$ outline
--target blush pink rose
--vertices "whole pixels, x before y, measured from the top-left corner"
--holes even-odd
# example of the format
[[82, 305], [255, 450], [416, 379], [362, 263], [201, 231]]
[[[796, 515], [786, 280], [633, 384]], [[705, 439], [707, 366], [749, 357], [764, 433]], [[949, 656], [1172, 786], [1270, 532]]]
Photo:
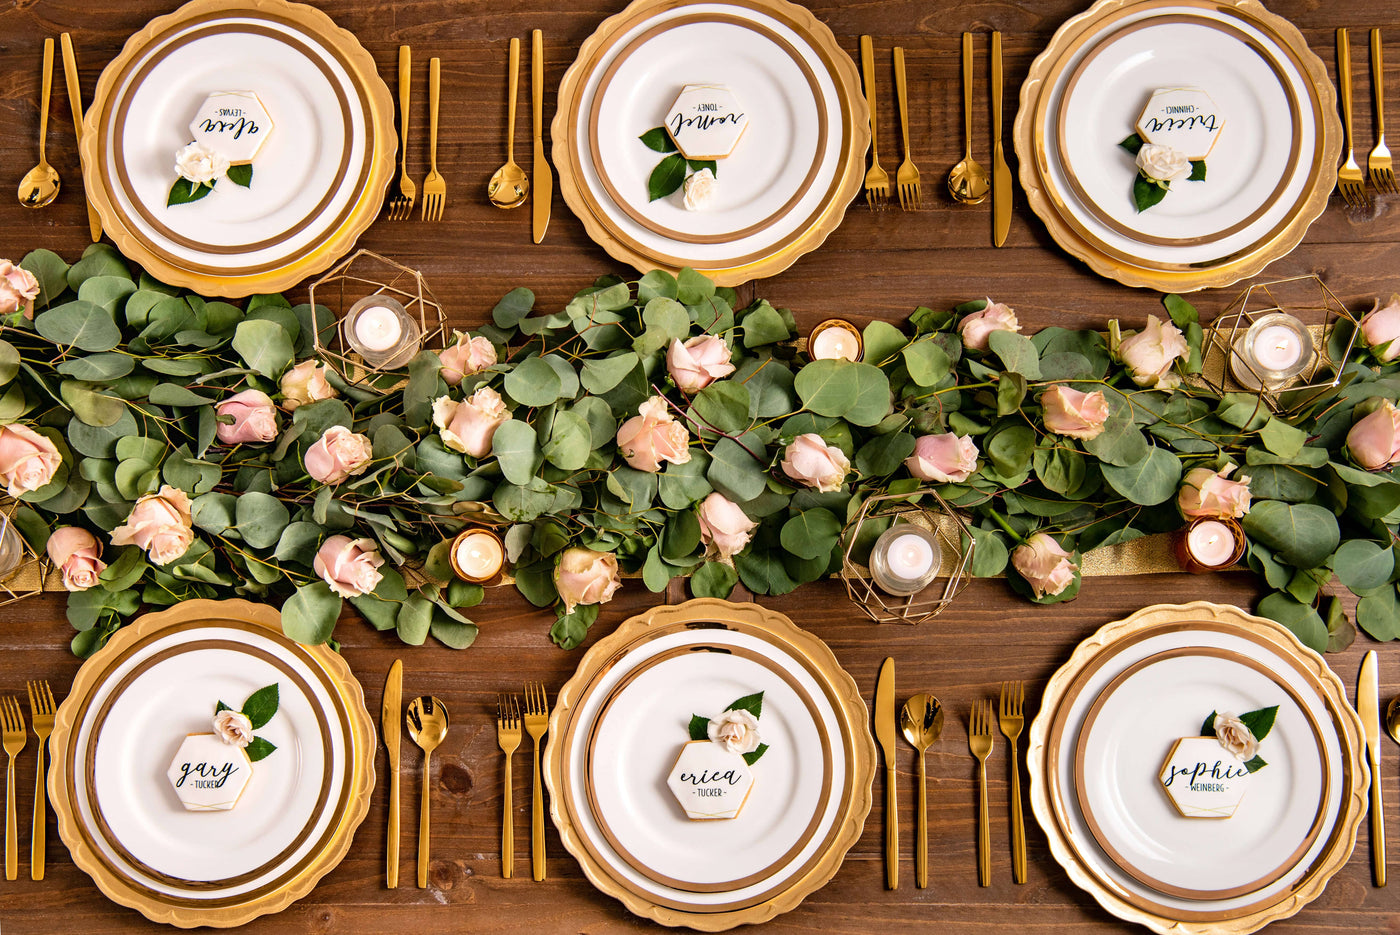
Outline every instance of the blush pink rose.
[[300, 406], [315, 401], [336, 397], [338, 393], [330, 384], [326, 377], [328, 367], [313, 360], [306, 360], [286, 371], [281, 377], [280, 386], [283, 407], [289, 411], [293, 411]]
[[370, 439], [364, 435], [352, 432], [344, 426], [335, 425], [326, 429], [321, 437], [306, 450], [304, 464], [309, 475], [315, 480], [324, 484], [340, 484], [349, 478], [363, 473], [374, 456]]
[[481, 386], [465, 401], [456, 401], [447, 396], [439, 397], [434, 403], [433, 418], [445, 447], [478, 458], [484, 458], [490, 455], [495, 432], [499, 426], [511, 418], [501, 396], [493, 389]]
[[1242, 476], [1236, 481], [1227, 478], [1236, 465], [1229, 465], [1219, 472], [1204, 467], [1194, 468], [1185, 474], [1178, 496], [1178, 506], [1185, 517], [1239, 518], [1247, 513], [1251, 505], [1250, 477]]
[[1101, 391], [1084, 393], [1062, 385], [1055, 385], [1046, 390], [1040, 397], [1045, 425], [1048, 430], [1060, 435], [1081, 439], [1091, 439], [1100, 434], [1110, 413], [1105, 396]]
[[1400, 412], [1392, 402], [1386, 400], [1381, 408], [1358, 420], [1348, 433], [1346, 444], [1356, 462], [1367, 470], [1376, 471], [1400, 462]]
[[1359, 322], [1359, 329], [1366, 344], [1381, 363], [1388, 363], [1400, 356], [1400, 295], [1392, 295], [1385, 306], [1381, 306], [1379, 298], [1375, 301], [1373, 309], [1365, 314]]
[[572, 613], [575, 607], [581, 604], [598, 604], [608, 602], [621, 584], [616, 556], [609, 552], [600, 552], [580, 547], [571, 547], [563, 552], [556, 567], [554, 577], [556, 588], [565, 605], [565, 613]]
[[53, 441], [23, 424], [0, 425], [0, 483], [4, 483], [10, 496], [16, 497], [44, 486], [52, 480], [62, 462], [62, 458]]
[[498, 360], [496, 349], [489, 339], [482, 336], [472, 336], [458, 331], [455, 343], [438, 353], [441, 364], [440, 376], [451, 386], [458, 386], [465, 377], [495, 365]]
[[144, 495], [137, 500], [126, 523], [112, 531], [111, 540], [114, 545], [134, 545], [146, 551], [153, 562], [164, 565], [182, 556], [193, 541], [190, 505], [190, 499], [183, 490], [165, 485], [155, 494]]
[[747, 516], [739, 506], [718, 492], [711, 492], [701, 503], [697, 511], [702, 540], [720, 560], [726, 560], [742, 551], [750, 541], [753, 530], [759, 525]]
[[255, 738], [250, 719], [241, 712], [228, 709], [223, 709], [214, 715], [212, 722], [214, 733], [225, 743], [245, 749]]
[[684, 343], [674, 338], [666, 355], [667, 368], [677, 387], [687, 394], [696, 393], [714, 382], [735, 372], [735, 366], [730, 362], [731, 350], [722, 338], [708, 335], [692, 338]]
[[959, 334], [964, 346], [974, 350], [984, 351], [988, 349], [990, 335], [997, 331], [1020, 332], [1019, 322], [1013, 310], [1005, 304], [994, 302], [988, 298], [986, 307], [980, 311], [965, 316], [958, 325]]
[[659, 471], [663, 462], [682, 464], [690, 461], [689, 435], [684, 426], [675, 420], [664, 397], [653, 396], [640, 405], [638, 415], [625, 421], [618, 430], [616, 440], [619, 451], [630, 466], [637, 470], [652, 473]]
[[382, 573], [377, 569], [385, 563], [374, 541], [368, 537], [355, 539], [342, 535], [336, 535], [328, 538], [322, 545], [313, 559], [313, 569], [325, 582], [333, 592], [344, 598], [357, 597], [373, 591], [383, 578]]
[[0, 260], [0, 315], [10, 315], [20, 311], [24, 318], [32, 320], [34, 316], [33, 305], [40, 291], [40, 286], [37, 280], [29, 271], [15, 265], [8, 260]]
[[942, 483], [961, 483], [977, 470], [977, 448], [971, 436], [957, 436], [954, 432], [922, 436], [917, 440], [914, 452], [904, 463], [912, 476], [921, 480]]
[[1171, 322], [1164, 323], [1154, 315], [1149, 315], [1143, 331], [1132, 334], [1120, 342], [1118, 354], [1136, 385], [1161, 389], [1170, 389], [1180, 384], [1181, 376], [1173, 370], [1176, 360], [1187, 360], [1191, 350], [1181, 331]]
[[98, 539], [89, 531], [80, 527], [69, 526], [56, 529], [47, 540], [46, 549], [49, 559], [61, 572], [63, 584], [68, 591], [82, 591], [99, 584], [99, 574], [108, 566], [100, 560], [102, 548]]
[[827, 444], [820, 435], [813, 433], [800, 435], [786, 448], [781, 466], [787, 476], [807, 486], [813, 487], [822, 492], [832, 492], [840, 489], [850, 468], [850, 461], [839, 448]]
[[1011, 558], [1014, 568], [1031, 585], [1036, 597], [1059, 595], [1074, 582], [1078, 566], [1069, 559], [1070, 553], [1066, 552], [1053, 537], [1046, 533], [1038, 532], [1014, 549]]
[[248, 443], [265, 443], [275, 440], [278, 431], [276, 406], [268, 395], [258, 390], [250, 389], [238, 393], [218, 404], [215, 411], [218, 416], [233, 418], [231, 423], [217, 422], [216, 435], [220, 442], [229, 445]]

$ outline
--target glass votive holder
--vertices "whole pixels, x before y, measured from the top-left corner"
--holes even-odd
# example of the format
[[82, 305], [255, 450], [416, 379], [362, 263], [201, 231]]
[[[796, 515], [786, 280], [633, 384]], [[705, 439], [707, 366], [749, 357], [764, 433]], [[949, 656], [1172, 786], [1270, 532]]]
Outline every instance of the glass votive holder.
[[1238, 563], [1243, 557], [1246, 546], [1246, 539], [1240, 524], [1232, 518], [1199, 517], [1176, 536], [1175, 549], [1178, 560], [1185, 570], [1194, 574], [1201, 574], [1225, 569]]
[[843, 359], [855, 362], [861, 360], [863, 353], [863, 342], [860, 332], [852, 323], [842, 319], [837, 318], [823, 321], [813, 328], [809, 334], [807, 348], [808, 355], [812, 360], [833, 359]]
[[385, 294], [373, 294], [356, 301], [341, 319], [340, 328], [344, 344], [361, 357], [367, 367], [378, 369], [392, 369], [406, 365], [419, 351], [422, 341], [422, 328], [418, 321], [411, 316], [400, 302]]
[[927, 587], [941, 570], [942, 546], [937, 536], [930, 530], [905, 522], [896, 522], [878, 538], [871, 552], [869, 563], [871, 575], [878, 587], [891, 595], [904, 596], [915, 594]]
[[25, 548], [18, 531], [8, 516], [0, 515], [0, 581], [5, 581], [15, 574], [25, 560]]
[[470, 583], [481, 584], [491, 581], [502, 572], [505, 562], [505, 553], [502, 541], [495, 533], [487, 529], [477, 527], [464, 530], [453, 540], [449, 554], [451, 566], [459, 578]]
[[1310, 331], [1300, 319], [1283, 312], [1272, 312], [1255, 321], [1233, 347], [1230, 361], [1232, 374], [1240, 385], [1250, 390], [1277, 389], [1294, 381], [1312, 364], [1316, 353]]

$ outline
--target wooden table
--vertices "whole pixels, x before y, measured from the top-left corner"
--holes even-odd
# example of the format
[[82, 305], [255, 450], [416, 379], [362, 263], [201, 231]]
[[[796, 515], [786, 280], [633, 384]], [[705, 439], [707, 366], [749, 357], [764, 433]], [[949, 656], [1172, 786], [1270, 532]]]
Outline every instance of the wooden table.
[[[942, 741], [930, 752], [931, 880], [925, 891], [913, 888], [913, 750], [900, 749], [902, 887], [883, 889], [882, 835], [883, 779], [876, 779], [873, 818], [834, 880], [796, 910], [767, 924], [768, 932], [987, 931], [1014, 928], [1027, 934], [1129, 930], [1068, 881], [1030, 821], [1028, 884], [1011, 883], [1005, 744], [990, 761], [994, 884], [980, 889], [975, 871], [975, 763], [966, 753], [965, 715], [973, 699], [993, 697], [1001, 679], [1028, 679], [1028, 715], [1051, 672], [1096, 628], [1152, 602], [1208, 599], [1250, 606], [1260, 593], [1251, 575], [1236, 573], [1197, 577], [1182, 574], [1089, 579], [1074, 603], [1041, 608], [1014, 597], [1002, 581], [977, 581], [944, 617], [917, 627], [876, 626], [854, 612], [835, 583], [813, 584], [769, 603], [826, 640], [870, 699], [880, 661], [889, 654], [899, 662], [899, 696], [933, 690], [951, 713]], [[953, 206], [940, 181], [961, 150], [959, 32], [979, 32], [975, 153], [987, 156], [987, 32], [1000, 28], [1006, 43], [1009, 136], [1018, 85], [1058, 25], [1085, 5], [1075, 0], [941, 4], [900, 0], [858, 4], [821, 0], [810, 5], [853, 56], [861, 33], [873, 34], [880, 61], [882, 142], [896, 153], [890, 54], [896, 43], [907, 48], [914, 148], [928, 184], [922, 213], [873, 215], [858, 204], [824, 246], [779, 277], [740, 288], [741, 300], [762, 296], [793, 310], [804, 328], [830, 315], [899, 320], [920, 304], [941, 308], [987, 294], [1013, 305], [1026, 328], [1101, 326], [1112, 316], [1134, 324], [1160, 309], [1156, 295], [1100, 279], [1058, 249], [1024, 203], [1019, 202], [1006, 249], [990, 248], [990, 209]], [[382, 886], [386, 796], [379, 793], [347, 859], [300, 903], [246, 927], [257, 933], [615, 932], [655, 929], [591, 887], [550, 828], [547, 883], [529, 879], [528, 759], [516, 758], [516, 878], [500, 877], [501, 766], [492, 723], [495, 694], [536, 678], [557, 690], [581, 658], [548, 642], [548, 617], [503, 588], [473, 612], [482, 634], [470, 651], [409, 647], [348, 617], [335, 633], [375, 712], [386, 670], [396, 656], [406, 661], [405, 695], [435, 692], [453, 712], [453, 731], [433, 759], [434, 837], [429, 889], [412, 887], [418, 756], [406, 743], [402, 881], [397, 891]], [[622, 270], [584, 234], [557, 194], [547, 241], [532, 247], [528, 211], [500, 212], [485, 202], [486, 180], [503, 157], [506, 40], [546, 29], [547, 85], [556, 86], [582, 40], [622, 3], [566, 0], [548, 4], [497, 0], [323, 0], [318, 5], [362, 39], [392, 83], [398, 43], [411, 43], [415, 59], [411, 166], [421, 180], [426, 160], [426, 59], [443, 58], [443, 127], [439, 153], [451, 197], [441, 224], [377, 222], [360, 244], [423, 269], [456, 326], [478, 325], [506, 289], [528, 284], [544, 308], [557, 307], [600, 273]], [[86, 100], [101, 69], [148, 19], [173, 9], [175, 0], [25, 0], [0, 11], [4, 79], [0, 87], [0, 162], [10, 186], [33, 164], [41, 39], [67, 30], [75, 37]], [[1268, 279], [1316, 272], [1354, 310], [1398, 289], [1400, 222], [1384, 201], [1370, 214], [1350, 213], [1336, 197], [1299, 249], [1267, 270]], [[0, 923], [6, 934], [155, 931], [138, 913], [110, 904], [70, 862], [50, 818], [47, 880], [0, 881]], [[48, 153], [65, 181], [59, 202], [37, 213], [0, 198], [0, 254], [17, 260], [30, 249], [47, 246], [74, 260], [88, 240], [77, 159], [60, 69], [56, 77]], [[25, 679], [48, 678], [61, 699], [76, 670], [61, 598], [49, 596], [0, 609], [0, 691], [22, 692]], [[1273, 931], [1400, 931], [1400, 886], [1373, 889], [1365, 826], [1353, 857], [1318, 900]], [[1337, 25], [1400, 26], [1400, 11], [1352, 0], [1324, 4], [1279, 0], [1272, 8], [1295, 22], [1330, 68]], [[660, 600], [632, 580], [603, 611], [589, 641]], [[1360, 151], [1372, 145], [1364, 33], [1353, 36]], [[26, 854], [34, 762], [32, 741], [19, 768], [22, 852]], [[1329, 661], [1352, 687], [1366, 638]], [[1204, 318], [1216, 316], [1239, 291], [1228, 288], [1195, 296]], [[1382, 650], [1382, 695], [1400, 690], [1400, 666]], [[1400, 829], [1394, 757], [1388, 758], [1388, 823]], [[527, 140], [530, 112], [522, 99], [516, 135]], [[554, 116], [554, 95], [546, 92], [546, 117]]]

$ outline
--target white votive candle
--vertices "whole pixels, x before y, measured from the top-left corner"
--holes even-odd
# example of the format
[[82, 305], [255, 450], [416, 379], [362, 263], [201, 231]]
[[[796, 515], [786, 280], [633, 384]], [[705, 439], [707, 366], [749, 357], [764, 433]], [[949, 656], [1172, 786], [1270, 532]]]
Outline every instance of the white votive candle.
[[372, 305], [361, 310], [355, 320], [353, 326], [358, 342], [368, 350], [383, 352], [392, 348], [401, 340], [403, 328], [395, 311], [382, 305]]
[[1314, 352], [1312, 336], [1304, 323], [1288, 313], [1276, 312], [1261, 317], [1252, 324], [1242, 339], [1236, 341], [1230, 367], [1239, 383], [1249, 389], [1256, 390], [1264, 387], [1276, 389], [1297, 378], [1313, 362]]
[[349, 348], [359, 355], [367, 367], [390, 369], [403, 366], [416, 355], [422, 344], [422, 326], [396, 299], [384, 294], [373, 294], [360, 299], [347, 311], [340, 325], [342, 337]]
[[487, 531], [478, 530], [464, 532], [453, 542], [452, 555], [454, 569], [461, 578], [472, 582], [487, 581], [499, 573], [504, 563], [504, 551], [499, 538]]
[[1226, 564], [1235, 552], [1236, 539], [1231, 529], [1220, 521], [1202, 521], [1193, 526], [1188, 535], [1188, 546], [1193, 557], [1203, 565], [1214, 567]]
[[852, 324], [840, 319], [831, 319], [820, 324], [811, 332], [808, 342], [808, 353], [813, 360], [834, 359], [843, 359], [856, 362], [862, 357], [862, 343], [859, 333]]
[[881, 535], [871, 552], [870, 569], [875, 582], [882, 590], [895, 595], [911, 595], [924, 589], [938, 573], [941, 567], [942, 549], [937, 536], [930, 531], [907, 523], [898, 523]]

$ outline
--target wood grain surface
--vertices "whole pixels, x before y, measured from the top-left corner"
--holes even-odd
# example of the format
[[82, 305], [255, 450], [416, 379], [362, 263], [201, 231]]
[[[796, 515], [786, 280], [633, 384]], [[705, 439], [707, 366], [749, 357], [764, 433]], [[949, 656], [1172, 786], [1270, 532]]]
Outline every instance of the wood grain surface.
[[[879, 663], [887, 654], [898, 661], [898, 696], [935, 692], [950, 714], [943, 738], [929, 753], [930, 886], [913, 888], [913, 750], [899, 750], [902, 888], [885, 891], [882, 858], [883, 778], [876, 778], [873, 817], [835, 878], [797, 909], [766, 924], [769, 932], [1099, 933], [1129, 930], [1068, 881], [1028, 817], [1029, 881], [1011, 882], [1006, 745], [1001, 739], [990, 761], [994, 882], [977, 886], [975, 761], [966, 754], [966, 713], [974, 699], [992, 698], [1003, 679], [1027, 679], [1029, 716], [1048, 677], [1091, 631], [1151, 603], [1208, 599], [1250, 607], [1260, 592], [1249, 574], [1091, 578], [1073, 603], [1039, 608], [1014, 597], [1002, 581], [977, 581], [943, 617], [916, 627], [874, 625], [849, 606], [836, 583], [812, 584], [785, 598], [764, 600], [825, 640], [870, 700]], [[1102, 326], [1112, 316], [1131, 324], [1160, 309], [1157, 295], [1099, 279], [1059, 249], [1019, 197], [1006, 249], [990, 247], [990, 206], [955, 207], [940, 182], [962, 149], [958, 52], [960, 32], [974, 29], [978, 58], [974, 153], [989, 163], [987, 46], [991, 28], [1005, 34], [1008, 142], [1020, 82], [1059, 24], [1088, 5], [1077, 0], [820, 1], [808, 4], [853, 55], [861, 33], [873, 35], [880, 65], [881, 142], [891, 157], [898, 153], [890, 49], [907, 48], [913, 149], [926, 181], [924, 211], [873, 215], [858, 203], [826, 244], [778, 277], [739, 290], [791, 308], [805, 328], [828, 316], [900, 320], [918, 305], [942, 307], [988, 294], [1015, 307], [1027, 332], [1046, 326]], [[482, 633], [470, 651], [407, 647], [348, 616], [335, 633], [376, 714], [389, 663], [404, 658], [404, 697], [432, 692], [448, 705], [454, 726], [433, 760], [433, 857], [427, 890], [413, 887], [419, 755], [405, 740], [401, 886], [392, 892], [382, 885], [387, 793], [379, 789], [348, 858], [299, 904], [246, 926], [253, 933], [611, 933], [659, 930], [593, 889], [549, 828], [547, 882], [529, 880], [529, 756], [515, 757], [515, 878], [500, 876], [501, 765], [492, 722], [496, 694], [537, 678], [556, 691], [581, 657], [547, 641], [548, 618], [509, 589], [496, 589], [473, 613]], [[438, 155], [450, 191], [442, 223], [377, 221], [359, 244], [423, 269], [455, 326], [476, 326], [509, 287], [528, 285], [542, 308], [557, 307], [601, 273], [625, 271], [589, 241], [556, 192], [548, 238], [531, 245], [529, 211], [498, 211], [485, 201], [486, 180], [504, 158], [505, 68], [508, 38], [546, 30], [545, 126], [554, 115], [554, 90], [581, 43], [623, 0], [325, 0], [316, 3], [369, 48], [393, 90], [398, 43], [411, 43], [415, 60], [410, 169], [419, 181], [425, 172], [427, 58], [442, 57], [442, 127]], [[41, 39], [69, 30], [76, 46], [85, 99], [128, 35], [175, 6], [174, 0], [6, 0], [0, 14], [0, 183], [12, 187], [35, 161]], [[140, 915], [108, 902], [71, 863], [50, 817], [45, 882], [28, 880], [29, 815], [34, 777], [33, 740], [19, 761], [21, 880], [0, 883], [0, 928], [8, 935], [155, 931]], [[1400, 288], [1400, 201], [1379, 201], [1371, 212], [1349, 211], [1336, 196], [1297, 251], [1267, 269], [1265, 279], [1316, 273], [1355, 311]], [[87, 242], [81, 180], [61, 69], [56, 69], [48, 154], [65, 181], [59, 201], [37, 212], [0, 197], [0, 255], [16, 259], [39, 246], [75, 259]], [[22, 694], [25, 679], [48, 678], [61, 700], [77, 669], [61, 597], [48, 596], [0, 609], [0, 692]], [[1317, 901], [1273, 932], [1400, 932], [1400, 887], [1372, 888], [1365, 826], [1353, 857]], [[1270, 8], [1294, 21], [1331, 71], [1336, 26], [1384, 26], [1399, 41], [1400, 6], [1351, 0], [1277, 0]], [[1359, 153], [1373, 145], [1366, 36], [1358, 27], [1352, 37]], [[589, 643], [661, 599], [631, 580], [601, 614]], [[1385, 743], [1387, 825], [1400, 830], [1395, 748]], [[1352, 691], [1367, 638], [1328, 661]], [[528, 69], [523, 67], [516, 158], [528, 167]], [[1240, 290], [1236, 287], [1196, 295], [1204, 319], [1216, 317]], [[1382, 695], [1400, 690], [1400, 660], [1381, 647]], [[1400, 92], [1400, 66], [1387, 75]]]

